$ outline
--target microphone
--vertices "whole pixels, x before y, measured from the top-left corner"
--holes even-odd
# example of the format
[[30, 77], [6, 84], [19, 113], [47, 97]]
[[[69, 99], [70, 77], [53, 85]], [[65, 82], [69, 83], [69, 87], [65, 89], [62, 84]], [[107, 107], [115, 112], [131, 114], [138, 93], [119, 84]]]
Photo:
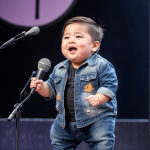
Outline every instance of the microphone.
[[0, 48], [1, 49], [6, 48], [4, 47], [10, 46], [16, 44], [13, 42], [15, 42], [25, 37], [32, 35], [37, 35], [40, 31], [40, 29], [36, 26], [34, 27], [33, 27], [28, 31], [27, 32], [23, 31], [23, 32], [17, 35], [13, 38], [12, 38], [3, 44]]
[[40, 29], [36, 26], [34, 27], [33, 27], [28, 31], [24, 34], [25, 36], [36, 35], [40, 32]]
[[[46, 59], [48, 58], [45, 58], [41, 59], [38, 63], [38, 70], [35, 78], [38, 79], [42, 79], [44, 76], [46, 72], [49, 72], [47, 71], [51, 68], [51, 64], [50, 60]], [[30, 94], [33, 94], [36, 88], [37, 87], [35, 87], [31, 89]]]

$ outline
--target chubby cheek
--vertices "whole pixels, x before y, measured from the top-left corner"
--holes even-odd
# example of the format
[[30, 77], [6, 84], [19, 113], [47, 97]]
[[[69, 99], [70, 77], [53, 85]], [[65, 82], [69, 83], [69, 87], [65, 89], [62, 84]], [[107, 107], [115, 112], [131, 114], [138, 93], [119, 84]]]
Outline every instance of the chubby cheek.
[[66, 57], [66, 56], [67, 48], [66, 50], [65, 45], [62, 44], [61, 47], [62, 54]]
[[89, 44], [88, 47], [86, 43], [80, 43], [79, 42], [78, 47], [83, 53], [88, 49], [89, 49]]
[[65, 48], [64, 47], [64, 43], [62, 41], [61, 45], [61, 49]]
[[61, 49], [63, 52], [66, 48], [66, 44], [63, 42], [61, 45]]
[[78, 42], [78, 47], [82, 49], [86, 47], [86, 44], [82, 43], [83, 42]]
[[83, 58], [86, 54], [87, 56], [87, 50], [88, 48], [84, 45], [80, 45], [79, 50], [80, 48], [80, 54], [84, 55], [83, 56]]

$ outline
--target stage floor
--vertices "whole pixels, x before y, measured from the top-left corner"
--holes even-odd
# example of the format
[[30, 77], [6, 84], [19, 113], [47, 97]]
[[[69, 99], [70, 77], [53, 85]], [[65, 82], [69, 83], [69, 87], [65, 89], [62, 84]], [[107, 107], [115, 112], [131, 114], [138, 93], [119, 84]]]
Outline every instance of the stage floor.
[[[115, 146], [114, 150], [148, 150], [149, 144], [149, 120], [147, 119], [117, 119], [116, 123], [115, 134], [116, 138], [115, 142]], [[19, 150], [52, 150], [51, 142], [49, 134], [50, 129], [54, 119], [39, 119], [33, 118], [35, 119], [28, 119], [22, 118], [19, 122]], [[7, 118], [0, 118], [0, 150], [15, 150], [15, 138], [16, 122], [14, 121], [9, 122], [8, 123]], [[82, 142], [77, 149], [78, 150], [89, 150], [88, 145], [84, 142]]]

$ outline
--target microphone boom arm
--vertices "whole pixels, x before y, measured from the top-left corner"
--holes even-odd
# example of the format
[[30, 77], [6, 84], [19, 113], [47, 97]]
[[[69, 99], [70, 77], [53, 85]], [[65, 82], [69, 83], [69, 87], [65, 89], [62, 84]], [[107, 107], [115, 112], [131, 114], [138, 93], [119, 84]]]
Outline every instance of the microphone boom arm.
[[26, 32], [24, 30], [23, 32], [17, 35], [13, 38], [12, 38], [3, 44], [0, 48], [1, 49], [3, 49], [9, 46], [15, 45], [16, 43], [15, 42], [25, 37], [26, 37], [25, 34]]
[[16, 41], [17, 41], [25, 37], [27, 37], [31, 35], [35, 35], [39, 33], [40, 31], [40, 29], [36, 26], [34, 27], [33, 27], [28, 31], [26, 32], [24, 31], [13, 38], [12, 38], [3, 44], [0, 48], [0, 50], [6, 48], [6, 47], [14, 45]]

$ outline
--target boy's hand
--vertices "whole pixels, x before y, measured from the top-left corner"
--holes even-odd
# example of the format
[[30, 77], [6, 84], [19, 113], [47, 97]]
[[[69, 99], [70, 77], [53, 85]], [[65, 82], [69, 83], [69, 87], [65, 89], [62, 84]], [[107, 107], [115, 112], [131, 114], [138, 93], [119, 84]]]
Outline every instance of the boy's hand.
[[93, 106], [97, 106], [101, 103], [100, 102], [97, 96], [93, 95], [90, 95], [85, 99], [88, 100], [91, 105]]
[[43, 80], [38, 80], [35, 78], [31, 78], [30, 88], [32, 89], [32, 88], [36, 87], [35, 91], [37, 91], [37, 92], [42, 89], [43, 85]]

